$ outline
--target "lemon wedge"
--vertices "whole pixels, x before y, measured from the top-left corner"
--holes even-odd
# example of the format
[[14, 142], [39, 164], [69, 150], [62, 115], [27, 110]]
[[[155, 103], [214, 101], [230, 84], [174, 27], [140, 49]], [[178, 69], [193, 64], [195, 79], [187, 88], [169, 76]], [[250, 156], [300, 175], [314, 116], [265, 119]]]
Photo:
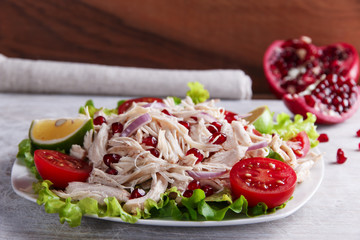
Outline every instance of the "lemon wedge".
[[36, 148], [58, 150], [65, 150], [67, 153], [74, 143], [82, 146], [85, 134], [90, 130], [93, 129], [93, 122], [91, 118], [64, 118], [60, 119], [46, 119], [34, 120], [30, 126], [29, 135], [32, 145]]
[[273, 115], [267, 106], [261, 106], [257, 108], [248, 113], [251, 114], [243, 119], [246, 119], [249, 123], [254, 125], [256, 129], [262, 133], [270, 133], [273, 127]]

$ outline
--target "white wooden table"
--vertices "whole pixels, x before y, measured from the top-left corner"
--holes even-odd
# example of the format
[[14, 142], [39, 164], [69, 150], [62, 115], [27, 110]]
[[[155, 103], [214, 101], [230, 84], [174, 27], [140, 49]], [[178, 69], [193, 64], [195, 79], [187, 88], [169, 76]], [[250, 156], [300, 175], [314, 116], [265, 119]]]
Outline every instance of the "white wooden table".
[[[269, 222], [228, 227], [218, 227], [206, 228], [146, 226], [112, 222], [89, 218], [83, 218], [81, 226], [73, 228], [60, 224], [57, 215], [45, 213], [43, 206], [39, 206], [16, 195], [11, 188], [10, 179], [11, 168], [17, 153], [17, 144], [26, 137], [32, 119], [41, 118], [76, 116], [79, 106], [83, 105], [87, 99], [93, 98], [96, 106], [114, 107], [119, 98], [111, 97], [101, 97], [77, 96], [0, 94], [0, 188], [0, 239], [241, 239], [274, 239], [278, 240], [301, 239], [360, 239], [360, 153], [358, 146], [360, 139], [355, 136], [356, 131], [360, 128], [360, 112], [344, 123], [331, 126], [319, 126], [317, 130], [328, 134], [330, 142], [320, 144], [320, 150], [325, 153], [325, 174], [322, 184], [319, 189], [306, 205], [293, 214], [283, 219]], [[275, 112], [288, 112], [282, 102], [277, 100], [253, 100], [251, 101], [225, 101], [220, 104], [229, 110], [244, 113], [258, 106], [266, 104]], [[348, 159], [346, 163], [342, 165], [335, 164], [336, 160], [336, 152], [339, 147], [343, 149]]]

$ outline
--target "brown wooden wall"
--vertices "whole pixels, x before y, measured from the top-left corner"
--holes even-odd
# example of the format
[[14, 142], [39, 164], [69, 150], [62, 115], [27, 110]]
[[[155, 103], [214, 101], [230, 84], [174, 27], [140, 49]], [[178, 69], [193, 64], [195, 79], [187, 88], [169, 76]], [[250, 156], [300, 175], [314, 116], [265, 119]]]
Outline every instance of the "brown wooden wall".
[[13, 57], [84, 62], [128, 66], [187, 69], [238, 68], [245, 70], [252, 78], [254, 94], [269, 93], [262, 70], [262, 57], [267, 46], [275, 39], [286, 39], [306, 35], [310, 36], [316, 44], [322, 45], [341, 41], [350, 42], [360, 51], [360, 0], [352, 0], [214, 0], [83, 0], [79, 1], [41, 0], [0, 0], [0, 53]]

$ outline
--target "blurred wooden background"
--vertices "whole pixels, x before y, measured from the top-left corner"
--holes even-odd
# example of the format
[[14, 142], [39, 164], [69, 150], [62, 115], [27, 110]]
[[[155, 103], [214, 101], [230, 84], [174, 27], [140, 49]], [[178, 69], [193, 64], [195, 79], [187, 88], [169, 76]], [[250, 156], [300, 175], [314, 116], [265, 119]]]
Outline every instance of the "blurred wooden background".
[[242, 69], [253, 78], [253, 90], [255, 94], [270, 94], [262, 69], [262, 57], [268, 45], [275, 39], [286, 39], [306, 35], [312, 37], [315, 44], [322, 45], [342, 41], [355, 45], [360, 51], [360, 0], [290, 0], [264, 0], [250, 1], [228, 0], [121, 0], [117, 1], [107, 0], [83, 0], [79, 1], [39, 0], [0, 0], [0, 53], [10, 57], [83, 62], [127, 66], [180, 69], [211, 69], [215, 68]]

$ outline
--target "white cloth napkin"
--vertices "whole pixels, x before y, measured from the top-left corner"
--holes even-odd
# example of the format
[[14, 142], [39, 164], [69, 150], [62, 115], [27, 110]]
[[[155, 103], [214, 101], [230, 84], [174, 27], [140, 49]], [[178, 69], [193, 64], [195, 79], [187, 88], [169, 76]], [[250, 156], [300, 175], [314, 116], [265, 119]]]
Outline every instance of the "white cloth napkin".
[[109, 66], [93, 64], [63, 62], [39, 60], [31, 60], [12, 58], [8, 58], [0, 53], [0, 92], [39, 93], [81, 94], [115, 95], [122, 96], [176, 96], [183, 97], [189, 89], [186, 83], [196, 81], [201, 82], [210, 93], [210, 97], [215, 98], [238, 99], [250, 99], [252, 95], [251, 84], [251, 79], [241, 70], [171, 70], [127, 67]]

